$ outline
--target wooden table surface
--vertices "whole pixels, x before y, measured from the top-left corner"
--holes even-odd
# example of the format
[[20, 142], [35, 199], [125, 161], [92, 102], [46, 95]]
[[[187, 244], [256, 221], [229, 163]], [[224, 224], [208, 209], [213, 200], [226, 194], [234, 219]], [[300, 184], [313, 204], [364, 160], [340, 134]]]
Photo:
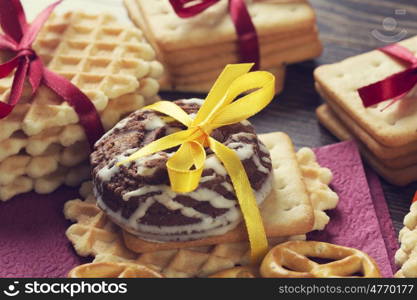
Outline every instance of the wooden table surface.
[[[323, 102], [314, 89], [313, 71], [318, 65], [336, 62], [345, 58], [377, 48], [388, 43], [395, 42], [397, 37], [409, 37], [417, 35], [417, 3], [413, 0], [310, 0], [316, 11], [319, 30], [324, 49], [322, 56], [312, 61], [288, 66], [287, 71], [285, 89], [283, 93], [277, 97], [269, 107], [251, 119], [260, 134], [277, 130], [286, 132], [290, 135], [297, 147], [316, 147], [334, 143], [339, 141], [319, 124], [315, 116], [315, 109]], [[401, 230], [404, 216], [409, 210], [410, 202], [414, 193], [417, 189], [417, 182], [401, 189], [381, 180], [385, 195], [396, 230]], [[171, 99], [177, 99], [183, 97], [190, 97], [190, 94], [166, 93], [161, 96]]]

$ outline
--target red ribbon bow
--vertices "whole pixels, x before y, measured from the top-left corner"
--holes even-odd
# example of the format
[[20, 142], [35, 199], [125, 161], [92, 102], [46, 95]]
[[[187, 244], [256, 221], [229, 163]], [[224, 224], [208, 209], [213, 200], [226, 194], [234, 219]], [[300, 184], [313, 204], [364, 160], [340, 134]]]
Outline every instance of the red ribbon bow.
[[[260, 66], [260, 53], [257, 33], [246, 6], [244, 0], [229, 0], [229, 13], [234, 24], [238, 38], [240, 62], [245, 63], [253, 62], [255, 64], [253, 69], [258, 70]], [[216, 3], [221, 0], [202, 0], [196, 4], [186, 5], [192, 2], [197, 2], [194, 0], [169, 0], [174, 10], [179, 17], [184, 18], [188, 18], [197, 15]]]
[[401, 72], [392, 75], [380, 81], [361, 88], [358, 91], [365, 107], [368, 107], [379, 103], [389, 99], [393, 99], [393, 101], [390, 105], [404, 96], [417, 84], [417, 59], [411, 51], [404, 47], [398, 44], [394, 44], [378, 49], [381, 51], [405, 64], [408, 68]]
[[91, 146], [101, 137], [104, 131], [100, 118], [93, 104], [87, 96], [67, 79], [48, 70], [32, 48], [32, 44], [35, 40], [37, 35], [55, 7], [60, 4], [62, 0], [55, 2], [42, 11], [31, 24], [27, 23], [24, 11], [19, 0], [0, 0], [0, 24], [5, 34], [0, 36], [0, 50], [12, 50], [15, 53], [15, 57], [3, 64], [0, 64], [0, 78], [6, 77], [15, 69], [16, 69], [8, 102], [0, 102], [0, 119], [4, 118], [10, 114], [21, 98], [26, 77], [32, 88], [32, 94], [34, 94], [42, 82], [71, 105], [79, 116], [80, 124], [84, 127], [87, 138]]

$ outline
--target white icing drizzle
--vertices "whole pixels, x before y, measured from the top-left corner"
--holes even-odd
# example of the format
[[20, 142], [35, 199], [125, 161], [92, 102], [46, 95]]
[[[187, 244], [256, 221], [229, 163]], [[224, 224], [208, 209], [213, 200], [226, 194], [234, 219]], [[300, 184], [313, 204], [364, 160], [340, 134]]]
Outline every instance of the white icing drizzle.
[[135, 197], [144, 195], [148, 193], [160, 191], [160, 189], [158, 186], [146, 185], [136, 190], [128, 192], [123, 195], [123, 200], [128, 201], [131, 197]]
[[262, 162], [263, 161], [267, 163], [271, 163], [271, 159], [269, 157], [263, 156], [262, 158]]
[[185, 104], [196, 104], [201, 106], [204, 102], [204, 100], [199, 98], [191, 98], [189, 99], [182, 99], [181, 102]]
[[[123, 200], [127, 201], [132, 197], [144, 195], [152, 192], [159, 191], [162, 193], [148, 198], [145, 203], [141, 203], [135, 212], [129, 219], [129, 223], [133, 227], [134, 223], [139, 221], [145, 214], [150, 205], [156, 202], [162, 204], [167, 208], [171, 210], [181, 210], [184, 216], [204, 219], [210, 217], [191, 208], [185, 206], [178, 202], [173, 200], [178, 194], [171, 191], [170, 187], [163, 185], [157, 185], [153, 186], [145, 186], [133, 191], [123, 194]], [[234, 208], [235, 202], [227, 199], [216, 192], [205, 188], [198, 188], [198, 189], [185, 195], [197, 201], [206, 201], [210, 203], [210, 205], [216, 208]], [[147, 203], [149, 199], [152, 199], [151, 203]]]
[[226, 182], [222, 182], [222, 186], [227, 190], [230, 192], [233, 192], [234, 191], [233, 187], [230, 183]]
[[[254, 144], [247, 144], [239, 142], [233, 142], [229, 144], [228, 143], [228, 147], [234, 149], [237, 154], [241, 160], [252, 159], [252, 160], [256, 166], [258, 171], [264, 173], [268, 174], [270, 171], [269, 169], [263, 166], [260, 160], [258, 155], [255, 155], [254, 150]], [[254, 140], [254, 135], [250, 133], [243, 132], [241, 133], [236, 134], [232, 137], [237, 138], [244, 137], [250, 140]], [[258, 143], [259, 145], [260, 150], [266, 154], [268, 153], [268, 151], [265, 146], [261, 143]]]
[[260, 171], [260, 172], [268, 174], [270, 171], [270, 170], [262, 165], [258, 156], [253, 156], [252, 159], [256, 166], [258, 171]]
[[269, 155], [269, 151], [265, 145], [261, 142], [259, 142], [259, 148], [261, 151], [262, 152], [265, 154]]
[[203, 214], [190, 207], [182, 207], [181, 209], [181, 213], [185, 216], [192, 218], [197, 218], [204, 219], [206, 215]]
[[216, 178], [216, 173], [211, 174], [213, 175], [210, 175], [202, 177], [201, 176], [200, 183], [205, 182], [212, 180]]
[[197, 114], [195, 113], [191, 113], [187, 115], [192, 119], [196, 119], [195, 118]]
[[[115, 157], [110, 164], [107, 165], [100, 169], [97, 173], [97, 175], [102, 181], [107, 182], [105, 181], [110, 181], [113, 176], [118, 172], [119, 172], [120, 168], [121, 167], [117, 166], [117, 162], [119, 162], [125, 159], [131, 154], [135, 152], [138, 148], [133, 148], [125, 151], [121, 154]], [[131, 162], [127, 162], [124, 166], [128, 166], [132, 163]], [[108, 166], [113, 165], [110, 167]]]
[[205, 163], [204, 169], [213, 169], [217, 174], [221, 175], [226, 176], [227, 174], [226, 170], [218, 158], [213, 154], [208, 156], [207, 157]]
[[238, 155], [241, 161], [249, 159], [254, 155], [254, 145], [250, 144], [245, 144], [238, 142], [234, 143], [232, 143], [228, 144], [228, 147], [234, 149], [235, 149], [236, 154]]
[[134, 223], [135, 221], [140, 219], [144, 216], [151, 205], [155, 202], [152, 197], [149, 198], [144, 201], [146, 202], [141, 203], [141, 204], [135, 211], [131, 216], [128, 221], [129, 225], [129, 227], [135, 228], [136, 227]]
[[163, 127], [166, 123], [159, 117], [155, 115], [153, 115], [151, 119], [146, 120], [145, 124], [145, 128], [147, 131], [151, 131], [156, 129], [159, 128]]
[[[220, 217], [214, 219], [210, 218], [203, 219], [202, 223], [195, 224], [165, 227], [163, 233], [159, 230], [155, 230], [155, 226], [151, 226], [141, 224], [137, 227], [143, 232], [147, 232], [143, 236], [141, 233], [141, 238], [151, 241], [180, 241], [193, 240], [215, 235], [221, 235], [235, 228], [241, 221], [241, 213], [236, 209], [228, 212]], [[182, 235], [177, 235], [178, 233], [182, 233]]]
[[98, 171], [97, 176], [103, 181], [110, 181], [110, 180], [119, 170], [119, 165], [118, 167], [115, 163], [113, 166], [109, 168], [108, 166], [103, 167], [103, 168]]
[[158, 159], [166, 157], [169, 157], [173, 154], [167, 154], [169, 153], [164, 154], [164, 155], [159, 152], [148, 156], [140, 158], [134, 161], [137, 167], [137, 174], [141, 176], [149, 176], [153, 175], [157, 168], [156, 166], [152, 168], [146, 166], [146, 162], [151, 160]]
[[99, 144], [98, 143], [107, 137], [114, 132], [115, 129], [120, 129], [126, 126], [126, 125], [130, 118], [128, 116], [120, 121], [111, 129], [104, 134], [95, 144], [95, 146]]
[[210, 203], [210, 205], [216, 208], [230, 208], [234, 206], [235, 202], [227, 199], [221, 195], [214, 191], [206, 188], [199, 188], [190, 193], [185, 194], [198, 201], [206, 201]]

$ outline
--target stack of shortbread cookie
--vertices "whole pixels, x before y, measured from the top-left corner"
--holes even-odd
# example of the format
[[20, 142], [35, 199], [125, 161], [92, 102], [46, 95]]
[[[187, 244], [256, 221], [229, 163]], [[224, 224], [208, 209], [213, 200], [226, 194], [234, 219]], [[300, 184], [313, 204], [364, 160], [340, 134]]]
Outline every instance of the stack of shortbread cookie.
[[[133, 28], [119, 25], [113, 16], [107, 14], [93, 15], [77, 12], [69, 12], [63, 15], [52, 15], [42, 29], [33, 47], [48, 69], [66, 77], [86, 94], [94, 104], [101, 117], [105, 129], [109, 129], [127, 114], [155, 100], [159, 89], [158, 80], [163, 71], [162, 65], [155, 60], [155, 51], [145, 40], [140, 30]], [[76, 185], [89, 176], [90, 171], [87, 163], [89, 148], [83, 128], [78, 124], [79, 119], [73, 108], [46, 87], [42, 85], [32, 98], [28, 86], [20, 102], [9, 116], [0, 120], [0, 200], [5, 201], [18, 194], [34, 190], [39, 193], [49, 193], [62, 184]], [[7, 101], [13, 77], [8, 77], [0, 80], [0, 101]], [[2, 58], [7, 59], [7, 53], [2, 53]]]
[[[394, 184], [402, 186], [417, 180], [417, 99], [416, 90], [411, 91], [407, 96], [389, 106], [391, 99], [365, 109], [357, 90], [360, 88], [384, 79], [394, 74], [404, 70], [405, 66], [380, 51], [376, 50], [364, 54], [349, 58], [341, 62], [330, 65], [321, 66], [315, 70], [316, 89], [326, 101], [326, 104], [318, 108], [317, 113], [320, 122], [330, 130], [334, 135], [343, 140], [355, 138], [358, 142], [362, 154], [373, 168], [388, 181]], [[399, 43], [417, 55], [417, 37], [403, 41]]]
[[[170, 90], [200, 92], [208, 92], [215, 80], [226, 64], [239, 62], [239, 56], [236, 32], [227, 8], [228, 1], [222, 0], [196, 16], [185, 19], [178, 17], [167, 0], [124, 0], [130, 16], [136, 25], [142, 28], [148, 39], [158, 51], [159, 58], [163, 63], [167, 71], [161, 86], [162, 90]], [[285, 65], [310, 59], [320, 55], [322, 49], [315, 23], [315, 15], [314, 11], [307, 1], [247, 1], [247, 6], [257, 31], [260, 45], [261, 63], [260, 68], [275, 73], [277, 86], [276, 91], [281, 91], [285, 74]]]

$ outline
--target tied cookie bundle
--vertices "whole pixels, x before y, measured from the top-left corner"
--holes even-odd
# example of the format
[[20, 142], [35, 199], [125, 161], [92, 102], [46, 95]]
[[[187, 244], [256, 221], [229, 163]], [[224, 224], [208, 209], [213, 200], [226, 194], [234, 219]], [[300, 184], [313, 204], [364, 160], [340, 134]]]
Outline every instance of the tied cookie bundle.
[[319, 119], [334, 135], [343, 140], [350, 139], [356, 139], [364, 157], [375, 170], [388, 181], [396, 185], [403, 186], [417, 180], [417, 104], [416, 93], [417, 37], [413, 37], [396, 44], [390, 45], [383, 48], [350, 58], [338, 63], [318, 67], [315, 72], [316, 88], [327, 103], [318, 108], [317, 113]]
[[412, 204], [410, 208], [410, 212], [406, 215], [403, 222], [404, 226], [400, 231], [399, 235], [399, 239], [401, 246], [396, 253], [395, 259], [396, 264], [401, 267], [395, 275], [395, 277], [402, 278], [417, 278], [417, 192], [416, 192], [413, 199]]
[[121, 26], [113, 16], [108, 14], [92, 15], [80, 12], [68, 12], [62, 15], [51, 14], [53, 10], [61, 1], [56, 2], [44, 10], [31, 24], [27, 23], [20, 0], [1, 1], [0, 18], [4, 34], [0, 38], [1, 77], [0, 82], [0, 200], [7, 200], [18, 194], [34, 190], [39, 193], [50, 193], [63, 183], [74, 186], [90, 176], [90, 169], [87, 163], [91, 145], [101, 136], [104, 131], [112, 127], [125, 115], [156, 100], [159, 87], [158, 79], [162, 74], [163, 69], [161, 64], [155, 60], [155, 51], [145, 40], [141, 31], [137, 29]]
[[[156, 277], [206, 277], [239, 265], [257, 267], [271, 247], [286, 241], [306, 239], [306, 233], [315, 230], [323, 230], [330, 220], [324, 210], [335, 208], [339, 198], [329, 187], [332, 177], [330, 169], [319, 167], [312, 149], [304, 148], [296, 152], [289, 136], [279, 132], [257, 135], [247, 118], [261, 110], [272, 100], [274, 93], [274, 76], [267, 72], [248, 72], [253, 64], [227, 65], [216, 81], [206, 99], [186, 99], [173, 102], [161, 101], [137, 111], [121, 121], [98, 141], [91, 156], [93, 181], [83, 184], [80, 193], [84, 199], [71, 200], [65, 204], [64, 215], [75, 223], [65, 233], [80, 256], [94, 256], [93, 262], [76, 268], [69, 273], [71, 277], [136, 276], [145, 274]], [[264, 276], [279, 276], [273, 272], [275, 254], [266, 259]], [[314, 246], [298, 246], [305, 257], [324, 249], [322, 245]], [[248, 274], [247, 269], [229, 270], [233, 274]], [[338, 276], [356, 273], [349, 267]], [[310, 276], [318, 276], [319, 271], [312, 267]], [[335, 252], [340, 254], [353, 255], [353, 251]], [[335, 261], [343, 258], [334, 254]], [[235, 100], [241, 94], [246, 95]]]
[[285, 65], [310, 59], [320, 55], [322, 48], [315, 23], [315, 12], [306, 0], [274, 0], [270, 1], [218, 0], [189, 1], [169, 0], [156, 0], [152, 1], [140, 0], [125, 0], [125, 4], [134, 23], [143, 30], [149, 40], [157, 51], [160, 59], [163, 63], [167, 72], [161, 83], [161, 89], [188, 92], [208, 92], [224, 65], [231, 63], [246, 63], [255, 62], [255, 67], [272, 72], [276, 77], [276, 93], [280, 92], [283, 87], [283, 83], [285, 72]]

